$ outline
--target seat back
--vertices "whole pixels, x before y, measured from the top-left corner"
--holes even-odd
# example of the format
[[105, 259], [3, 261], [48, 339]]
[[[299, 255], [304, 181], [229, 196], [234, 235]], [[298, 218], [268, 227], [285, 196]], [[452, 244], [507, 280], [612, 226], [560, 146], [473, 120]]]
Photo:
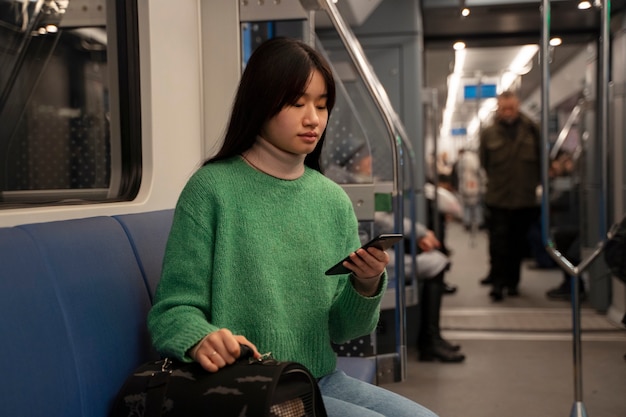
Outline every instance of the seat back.
[[154, 356], [145, 323], [150, 304], [150, 297], [139, 266], [125, 231], [118, 221], [108, 216], [84, 219], [25, 225], [0, 230], [0, 264], [4, 265], [0, 273], [0, 313], [4, 319], [0, 323], [0, 334], [3, 341], [0, 350], [4, 374], [0, 388], [3, 395], [3, 414], [28, 416], [105, 417], [119, 387], [136, 366]]
[[144, 278], [152, 300], [161, 275], [163, 258], [168, 237], [172, 222], [174, 212], [173, 208], [165, 210], [134, 214], [130, 214], [114, 216], [120, 223], [126, 232], [141, 269]]

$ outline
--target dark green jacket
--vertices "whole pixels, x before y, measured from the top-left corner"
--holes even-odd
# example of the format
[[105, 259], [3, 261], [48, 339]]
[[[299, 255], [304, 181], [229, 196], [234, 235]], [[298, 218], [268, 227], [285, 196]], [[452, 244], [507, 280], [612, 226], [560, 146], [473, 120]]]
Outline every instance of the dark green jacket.
[[519, 118], [514, 127], [508, 126], [497, 120], [490, 126], [484, 129], [480, 135], [480, 155], [481, 163], [487, 175], [487, 189], [484, 199], [486, 205], [509, 209], [516, 209], [537, 206], [539, 201], [536, 192], [541, 179], [541, 162], [540, 153], [541, 145], [539, 129], [536, 123], [521, 113]]

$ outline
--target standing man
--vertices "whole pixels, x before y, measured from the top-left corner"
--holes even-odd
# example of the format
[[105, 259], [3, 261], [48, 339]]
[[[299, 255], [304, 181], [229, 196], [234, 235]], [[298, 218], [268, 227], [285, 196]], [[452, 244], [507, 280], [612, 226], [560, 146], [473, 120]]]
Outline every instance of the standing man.
[[502, 301], [505, 291], [508, 296], [517, 296], [520, 277], [521, 261], [526, 253], [528, 246], [527, 234], [531, 225], [539, 216], [539, 202], [536, 191], [541, 179], [540, 150], [541, 146], [539, 126], [519, 110], [519, 100], [515, 93], [507, 91], [499, 95], [495, 119], [492, 125], [484, 129], [480, 135], [480, 159], [487, 176], [487, 187], [485, 199], [488, 215], [490, 274], [487, 280], [493, 287], [489, 295], [495, 301]]

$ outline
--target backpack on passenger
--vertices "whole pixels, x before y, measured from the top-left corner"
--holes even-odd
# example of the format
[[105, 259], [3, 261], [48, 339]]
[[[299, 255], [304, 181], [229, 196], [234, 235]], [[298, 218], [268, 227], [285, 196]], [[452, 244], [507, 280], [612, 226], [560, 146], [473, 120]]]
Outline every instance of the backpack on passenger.
[[250, 349], [242, 349], [242, 354], [238, 361], [221, 369], [215, 373], [206, 372], [198, 363], [182, 363], [168, 359], [147, 363], [139, 367], [128, 378], [118, 394], [109, 417], [237, 417], [241, 416], [254, 417], [327, 417], [316, 380], [304, 366], [295, 362], [283, 362], [272, 359], [257, 360], [252, 358]]

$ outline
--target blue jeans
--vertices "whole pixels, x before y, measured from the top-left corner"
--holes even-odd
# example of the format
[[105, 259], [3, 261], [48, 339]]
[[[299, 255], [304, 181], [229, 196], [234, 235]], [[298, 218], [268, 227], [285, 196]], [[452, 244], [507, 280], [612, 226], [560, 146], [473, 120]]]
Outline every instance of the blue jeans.
[[319, 385], [328, 417], [438, 417], [433, 412], [418, 404], [404, 397], [380, 387], [348, 376], [343, 371], [338, 370], [320, 379]]

